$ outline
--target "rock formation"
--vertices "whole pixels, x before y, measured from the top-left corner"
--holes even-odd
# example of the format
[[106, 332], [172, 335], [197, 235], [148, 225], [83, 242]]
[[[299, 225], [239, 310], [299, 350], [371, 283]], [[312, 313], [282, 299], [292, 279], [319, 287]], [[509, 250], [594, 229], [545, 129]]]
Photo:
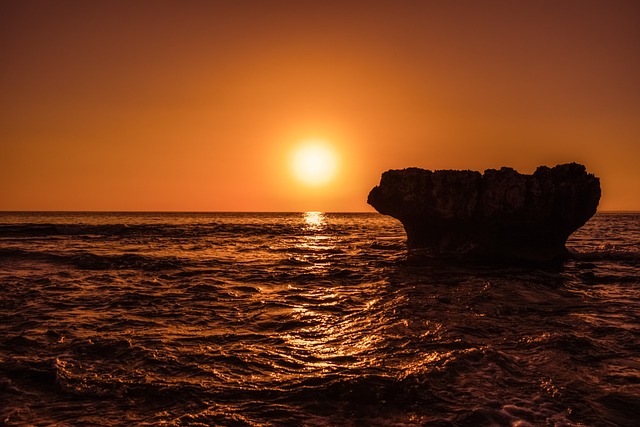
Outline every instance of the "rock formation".
[[369, 194], [367, 202], [379, 212], [396, 218], [402, 222], [407, 234], [407, 244], [410, 249], [424, 249], [433, 254], [465, 255], [486, 258], [511, 259], [544, 262], [564, 259], [568, 254], [565, 244], [569, 236], [586, 222], [596, 211], [601, 194], [599, 179], [586, 171], [583, 165], [572, 163], [552, 167], [541, 166], [531, 175], [520, 174], [513, 169], [504, 167], [499, 170], [490, 169], [483, 172], [446, 170], [432, 171], [415, 168], [383, 172], [379, 186], [374, 187]]

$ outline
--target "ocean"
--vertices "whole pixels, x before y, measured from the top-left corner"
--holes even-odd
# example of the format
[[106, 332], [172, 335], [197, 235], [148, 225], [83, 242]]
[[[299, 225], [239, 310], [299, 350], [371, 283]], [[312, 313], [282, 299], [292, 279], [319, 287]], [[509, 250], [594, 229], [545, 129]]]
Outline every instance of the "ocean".
[[0, 213], [0, 426], [591, 426], [640, 426], [640, 213], [599, 213], [569, 239], [568, 246], [577, 255], [559, 268], [548, 269], [520, 266], [476, 265], [449, 260], [415, 260], [406, 252], [404, 230], [397, 220], [374, 213]]

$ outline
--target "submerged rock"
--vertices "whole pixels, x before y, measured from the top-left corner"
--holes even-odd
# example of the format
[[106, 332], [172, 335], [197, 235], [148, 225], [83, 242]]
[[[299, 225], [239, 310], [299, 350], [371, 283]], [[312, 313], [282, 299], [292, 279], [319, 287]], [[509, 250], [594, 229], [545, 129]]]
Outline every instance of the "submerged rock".
[[572, 163], [552, 167], [541, 166], [531, 175], [521, 174], [511, 168], [491, 169], [484, 172], [447, 170], [434, 171], [412, 168], [384, 172], [379, 185], [371, 189], [367, 202], [379, 212], [396, 218], [402, 222], [407, 234], [407, 244], [410, 249], [424, 249], [433, 254], [468, 255], [472, 256], [545, 262], [565, 259], [568, 254], [565, 244], [569, 236], [595, 214], [601, 194], [599, 179], [586, 171], [583, 165]]

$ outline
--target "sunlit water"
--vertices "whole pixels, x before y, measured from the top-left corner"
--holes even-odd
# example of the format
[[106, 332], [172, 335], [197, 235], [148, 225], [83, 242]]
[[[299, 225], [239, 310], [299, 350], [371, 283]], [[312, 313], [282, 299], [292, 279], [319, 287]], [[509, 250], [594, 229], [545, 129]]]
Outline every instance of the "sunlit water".
[[579, 256], [558, 270], [408, 262], [401, 225], [393, 219], [374, 214], [82, 214], [0, 214], [0, 425], [232, 425], [553, 426], [636, 426], [640, 416], [640, 215], [599, 214], [571, 238], [569, 245]]

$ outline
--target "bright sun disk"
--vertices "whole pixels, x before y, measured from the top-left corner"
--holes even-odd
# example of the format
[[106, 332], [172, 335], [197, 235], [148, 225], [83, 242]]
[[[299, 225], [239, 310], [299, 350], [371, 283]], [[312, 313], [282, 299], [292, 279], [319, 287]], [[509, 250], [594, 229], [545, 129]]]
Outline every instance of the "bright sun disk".
[[337, 168], [337, 158], [335, 152], [325, 142], [318, 140], [303, 142], [293, 153], [292, 160], [292, 169], [295, 176], [302, 183], [313, 186], [319, 186], [328, 183], [335, 175]]

